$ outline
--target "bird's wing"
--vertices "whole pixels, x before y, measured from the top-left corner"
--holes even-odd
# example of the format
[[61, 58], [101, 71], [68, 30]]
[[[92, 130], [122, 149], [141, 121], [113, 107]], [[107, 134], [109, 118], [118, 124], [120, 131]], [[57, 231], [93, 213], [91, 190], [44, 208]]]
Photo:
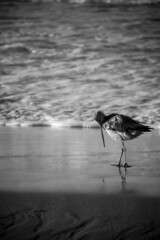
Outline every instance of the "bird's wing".
[[137, 130], [141, 125], [136, 121], [129, 117], [124, 115], [117, 114], [111, 118], [107, 121], [108, 127], [108, 128], [112, 130], [124, 132], [124, 131], [133, 130]]

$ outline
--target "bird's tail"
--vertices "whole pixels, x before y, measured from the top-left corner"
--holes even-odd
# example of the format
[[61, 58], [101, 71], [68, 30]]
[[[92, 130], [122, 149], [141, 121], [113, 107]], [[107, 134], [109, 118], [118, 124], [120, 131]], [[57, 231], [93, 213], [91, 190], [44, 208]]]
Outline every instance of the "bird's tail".
[[134, 127], [134, 130], [141, 130], [139, 131], [146, 132], [151, 132], [149, 131], [153, 130], [153, 128], [149, 126], [140, 125], [136, 127], [136, 129]]

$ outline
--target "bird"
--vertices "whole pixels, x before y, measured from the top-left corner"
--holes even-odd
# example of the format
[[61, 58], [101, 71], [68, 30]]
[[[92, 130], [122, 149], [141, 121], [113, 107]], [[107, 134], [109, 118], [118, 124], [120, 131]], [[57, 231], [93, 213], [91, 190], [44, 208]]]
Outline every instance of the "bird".
[[[109, 114], [111, 115], [106, 115], [101, 111], [97, 111], [94, 116], [94, 120], [98, 122], [100, 126], [101, 133], [104, 147], [105, 147], [105, 142], [103, 133], [103, 129], [106, 130], [110, 137], [111, 137], [116, 141], [120, 141], [122, 145], [122, 149], [118, 165], [116, 166], [121, 167], [126, 167], [124, 168], [131, 167], [127, 164], [126, 159], [126, 148], [124, 142], [124, 141], [131, 140], [138, 137], [142, 134], [146, 132], [150, 132], [153, 128], [149, 127], [151, 126], [146, 126], [128, 116], [120, 114], [115, 113]], [[125, 153], [124, 164], [123, 166], [122, 163], [121, 164], [123, 153]]]

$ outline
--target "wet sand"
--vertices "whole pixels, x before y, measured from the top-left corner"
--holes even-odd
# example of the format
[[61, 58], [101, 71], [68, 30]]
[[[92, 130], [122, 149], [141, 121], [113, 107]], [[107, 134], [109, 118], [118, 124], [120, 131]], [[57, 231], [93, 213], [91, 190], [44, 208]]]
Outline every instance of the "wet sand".
[[[63, 129], [41, 128], [12, 128], [2, 127], [0, 130], [0, 225], [0, 239], [84, 239], [88, 240], [115, 239], [160, 239], [160, 167], [159, 156], [160, 152], [159, 141], [159, 132], [155, 131], [151, 134], [147, 134], [142, 136], [136, 140], [127, 143], [127, 158], [128, 162], [132, 167], [127, 169], [127, 171], [123, 168], [119, 171], [118, 167], [112, 166], [117, 163], [121, 148], [118, 143], [114, 142], [106, 135], [106, 149], [103, 148], [102, 143], [98, 129]], [[121, 180], [125, 178], [125, 182]]]

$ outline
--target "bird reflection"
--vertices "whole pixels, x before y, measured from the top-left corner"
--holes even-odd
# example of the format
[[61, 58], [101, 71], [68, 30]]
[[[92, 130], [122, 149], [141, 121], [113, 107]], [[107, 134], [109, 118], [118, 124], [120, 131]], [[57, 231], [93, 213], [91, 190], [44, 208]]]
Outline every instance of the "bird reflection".
[[126, 181], [127, 169], [128, 168], [124, 167], [125, 168], [119, 167], [119, 174], [122, 180], [122, 191], [124, 192], [126, 190], [126, 186], [127, 182]]
[[[120, 167], [122, 166], [118, 167], [119, 174], [122, 181], [121, 182], [121, 189], [124, 193], [126, 191], [127, 183], [126, 179], [127, 177], [127, 167]], [[105, 184], [105, 178], [102, 178], [102, 180], [103, 184]], [[104, 185], [102, 185], [104, 186], [106, 185]]]
[[123, 183], [124, 182], [126, 181], [127, 168], [125, 166], [124, 168], [120, 167], [117, 169], [119, 169], [119, 173], [121, 177]]

